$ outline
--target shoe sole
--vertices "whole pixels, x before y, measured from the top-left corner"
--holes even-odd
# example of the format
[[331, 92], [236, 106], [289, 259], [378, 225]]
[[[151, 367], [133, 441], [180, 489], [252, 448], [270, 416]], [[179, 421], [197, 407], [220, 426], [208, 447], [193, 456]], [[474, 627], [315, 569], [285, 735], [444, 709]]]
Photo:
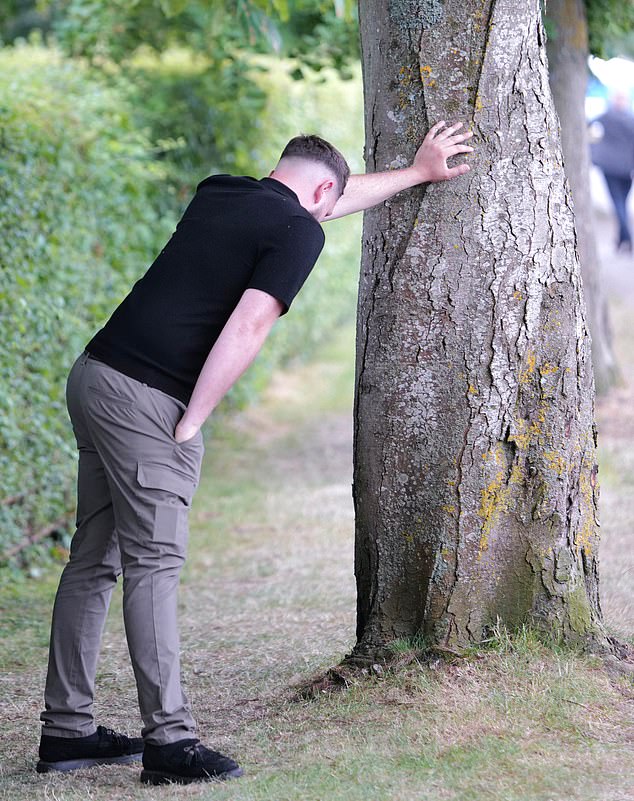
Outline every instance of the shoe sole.
[[41, 760], [36, 764], [36, 772], [41, 773], [45, 773], [53, 771], [62, 772], [66, 772], [89, 767], [112, 764], [130, 764], [142, 760], [142, 753], [138, 753], [112, 757], [88, 758], [52, 762], [48, 762]]
[[216, 775], [207, 774], [203, 776], [187, 776], [160, 771], [142, 770], [140, 778], [141, 783], [154, 785], [175, 784], [188, 784], [198, 782], [221, 781], [242, 776], [244, 772], [242, 768], [238, 768]]

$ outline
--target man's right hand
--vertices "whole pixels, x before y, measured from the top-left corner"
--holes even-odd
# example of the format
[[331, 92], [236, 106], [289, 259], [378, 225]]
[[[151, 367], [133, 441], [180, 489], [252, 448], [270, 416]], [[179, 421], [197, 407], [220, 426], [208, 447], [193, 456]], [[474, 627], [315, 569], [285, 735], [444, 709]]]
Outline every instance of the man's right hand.
[[174, 435], [175, 441], [180, 444], [194, 437], [199, 432], [199, 427], [194, 424], [187, 422], [185, 415], [179, 422], [176, 427]]
[[464, 163], [451, 167], [447, 167], [447, 159], [454, 155], [472, 152], [474, 148], [462, 143], [473, 135], [471, 131], [457, 133], [458, 129], [462, 127], [462, 123], [458, 122], [447, 127], [444, 120], [432, 126], [415, 155], [412, 167], [417, 173], [418, 183], [429, 182], [437, 182], [452, 179], [469, 171], [469, 166]]
[[471, 131], [457, 132], [463, 123], [455, 123], [446, 128], [446, 121], [440, 121], [430, 129], [416, 153], [413, 162], [410, 166], [381, 172], [351, 175], [344, 192], [337, 202], [331, 214], [322, 221], [333, 220], [346, 215], [370, 208], [386, 200], [397, 193], [421, 183], [447, 180], [463, 174], [469, 170], [469, 166], [463, 163], [452, 167], [447, 166], [447, 159], [458, 154], [472, 152], [473, 148], [462, 143], [473, 135]]

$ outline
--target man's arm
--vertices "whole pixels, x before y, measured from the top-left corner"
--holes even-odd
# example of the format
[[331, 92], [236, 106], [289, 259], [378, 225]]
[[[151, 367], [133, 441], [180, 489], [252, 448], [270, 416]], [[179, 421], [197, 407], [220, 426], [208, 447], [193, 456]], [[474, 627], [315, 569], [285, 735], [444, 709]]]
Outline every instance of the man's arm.
[[210, 351], [197, 380], [187, 409], [176, 427], [175, 438], [178, 443], [183, 442], [194, 436], [221, 399], [252, 362], [262, 346], [273, 325], [285, 307], [278, 299], [261, 290], [250, 288], [245, 291]]
[[471, 152], [474, 148], [461, 144], [471, 136], [472, 132], [456, 133], [463, 123], [457, 123], [444, 129], [446, 123], [442, 120], [431, 128], [418, 150], [410, 167], [383, 172], [358, 175], [351, 175], [343, 194], [337, 202], [331, 214], [324, 221], [335, 219], [377, 205], [397, 193], [421, 183], [448, 180], [469, 171], [469, 165], [463, 164], [449, 168], [446, 163], [448, 158], [456, 154]]

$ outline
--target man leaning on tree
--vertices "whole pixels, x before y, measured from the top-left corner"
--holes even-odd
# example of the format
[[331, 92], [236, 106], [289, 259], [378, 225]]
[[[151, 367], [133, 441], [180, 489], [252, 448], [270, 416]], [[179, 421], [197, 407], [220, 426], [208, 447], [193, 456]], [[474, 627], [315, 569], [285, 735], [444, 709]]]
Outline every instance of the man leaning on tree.
[[[234, 760], [204, 746], [196, 736], [196, 725], [181, 685], [177, 615], [177, 587], [186, 552], [189, 508], [199, 479], [203, 450], [201, 425], [255, 357], [276, 320], [287, 311], [318, 258], [325, 239], [320, 223], [375, 206], [400, 191], [422, 183], [445, 180], [466, 173], [468, 165], [447, 166], [447, 158], [470, 150], [459, 124], [438, 123], [429, 130], [410, 167], [351, 177], [345, 159], [332, 145], [315, 135], [292, 138], [270, 176], [260, 179], [217, 174], [202, 181], [168, 243], [72, 366], [67, 383], [67, 405], [79, 451], [77, 527], [55, 599], [37, 771], [69, 771], [94, 765], [142, 761], [141, 781], [148, 784], [183, 783], [241, 776], [242, 770]], [[142, 737], [131, 738], [94, 723], [93, 702], [97, 657], [112, 590], [120, 573], [123, 577], [123, 615], [143, 723]]]

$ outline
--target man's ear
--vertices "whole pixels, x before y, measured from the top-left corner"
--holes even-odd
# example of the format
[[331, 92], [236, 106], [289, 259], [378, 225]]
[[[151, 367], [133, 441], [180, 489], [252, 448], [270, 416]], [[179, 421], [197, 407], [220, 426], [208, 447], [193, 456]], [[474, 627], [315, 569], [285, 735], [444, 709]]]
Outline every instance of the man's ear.
[[317, 187], [315, 191], [315, 203], [320, 203], [322, 199], [326, 196], [330, 195], [334, 190], [334, 181], [331, 179], [326, 179], [320, 183]]

